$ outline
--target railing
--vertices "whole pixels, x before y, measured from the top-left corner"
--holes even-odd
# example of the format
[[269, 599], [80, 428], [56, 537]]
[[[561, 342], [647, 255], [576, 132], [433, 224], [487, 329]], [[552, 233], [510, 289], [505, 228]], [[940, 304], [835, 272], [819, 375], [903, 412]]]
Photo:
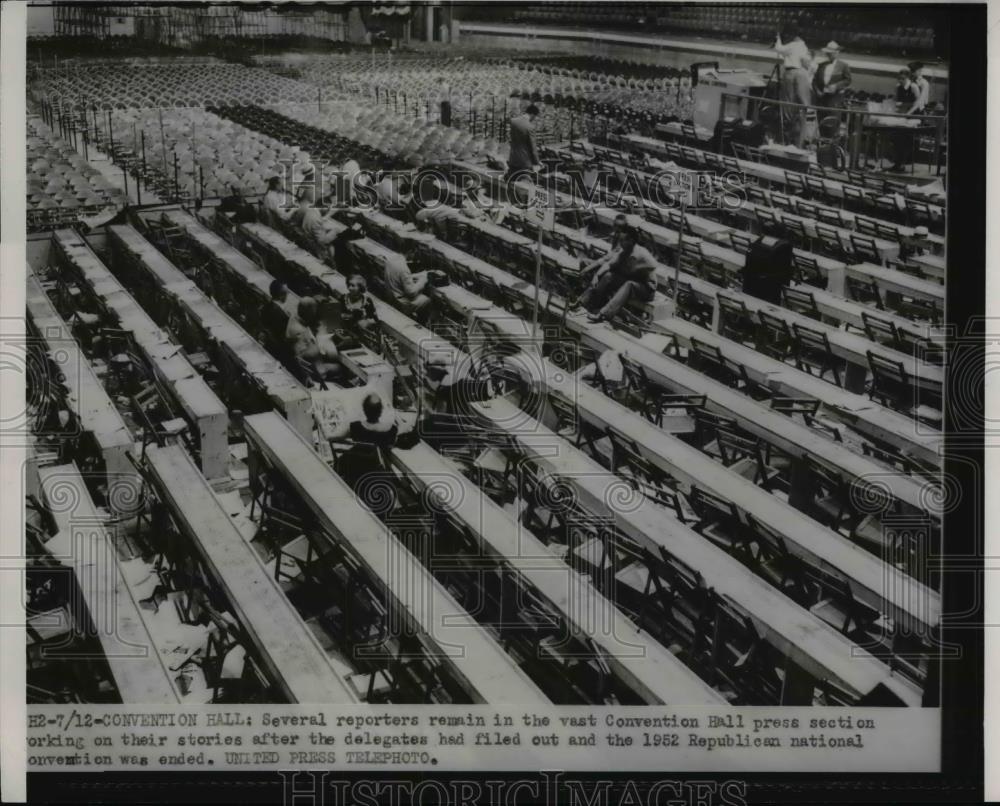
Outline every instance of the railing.
[[[737, 93], [723, 92], [719, 118], [725, 117], [731, 104], [741, 111], [745, 103], [745, 116], [755, 122], [763, 122], [777, 142], [785, 142], [783, 110], [789, 110], [788, 114], [801, 114], [805, 119], [811, 112], [816, 114], [818, 131], [819, 121], [826, 117], [835, 116], [841, 120], [841, 131], [828, 139], [843, 147], [848, 157], [848, 168], [865, 168], [871, 157], [878, 155], [879, 138], [891, 133], [903, 136], [910, 133], [913, 138], [934, 135], [933, 163], [940, 174], [943, 147], [946, 143], [947, 116], [915, 115], [896, 112], [873, 111], [868, 109], [829, 107], [808, 105], [768, 98], [755, 98]], [[889, 118], [920, 121], [916, 126], [905, 125], [891, 126], [870, 123], [870, 118]], [[762, 112], [771, 106], [779, 111], [776, 121], [762, 120]], [[870, 153], [874, 135], [875, 154]]]

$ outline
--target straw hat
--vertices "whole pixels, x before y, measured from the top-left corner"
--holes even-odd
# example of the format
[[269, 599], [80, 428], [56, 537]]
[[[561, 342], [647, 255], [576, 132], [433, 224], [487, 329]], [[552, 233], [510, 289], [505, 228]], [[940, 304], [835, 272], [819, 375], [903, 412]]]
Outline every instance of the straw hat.
[[832, 40], [822, 49], [824, 53], [836, 54], [840, 52], [841, 48], [840, 48], [839, 44]]

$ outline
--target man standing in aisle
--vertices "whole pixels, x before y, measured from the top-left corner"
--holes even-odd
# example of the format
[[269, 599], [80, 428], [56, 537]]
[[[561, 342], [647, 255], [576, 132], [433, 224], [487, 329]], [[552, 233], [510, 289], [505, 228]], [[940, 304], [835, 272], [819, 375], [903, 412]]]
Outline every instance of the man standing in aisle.
[[539, 114], [539, 108], [533, 103], [527, 107], [524, 113], [511, 119], [510, 124], [510, 155], [508, 161], [508, 178], [519, 172], [538, 171], [541, 167], [535, 143], [535, 122]]
[[812, 60], [808, 49], [794, 26], [787, 25], [777, 37], [774, 48], [782, 62], [781, 94], [779, 100], [803, 105], [799, 108], [784, 105], [782, 112], [785, 128], [785, 141], [801, 148], [805, 120], [806, 106], [811, 105], [810, 69], [812, 65]]
[[843, 108], [844, 104], [844, 91], [850, 86], [852, 79], [849, 64], [840, 58], [840, 48], [836, 41], [832, 41], [822, 50], [827, 60], [819, 66], [814, 76], [812, 84], [816, 105], [820, 107]]

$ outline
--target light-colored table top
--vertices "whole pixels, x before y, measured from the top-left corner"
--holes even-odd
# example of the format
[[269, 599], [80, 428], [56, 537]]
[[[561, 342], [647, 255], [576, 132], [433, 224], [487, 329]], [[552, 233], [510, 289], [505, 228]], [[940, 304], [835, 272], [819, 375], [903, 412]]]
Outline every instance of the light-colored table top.
[[662, 645], [637, 629], [612, 602], [606, 599], [585, 576], [571, 569], [563, 560], [553, 556], [538, 539], [424, 443], [407, 450], [393, 449], [391, 461], [419, 487], [433, 497], [435, 502], [481, 539], [491, 553], [499, 556], [542, 594], [561, 614], [566, 621], [570, 634], [585, 637], [603, 650], [612, 669], [649, 704], [700, 704], [725, 705], [726, 701]]
[[653, 424], [596, 390], [581, 384], [545, 360], [539, 382], [545, 388], [575, 402], [581, 416], [601, 428], [613, 426], [637, 444], [646, 458], [688, 488], [696, 486], [713, 491], [772, 528], [786, 540], [790, 551], [800, 555], [811, 564], [836, 570], [850, 580], [853, 595], [897, 620], [908, 623], [916, 622], [927, 627], [937, 624], [941, 614], [939, 595], [902, 572], [888, 566], [877, 557], [861, 549], [839, 534], [821, 525], [805, 514], [677, 438], [665, 433]]
[[346, 544], [397, 611], [397, 625], [419, 630], [435, 648], [438, 661], [451, 665], [475, 702], [543, 705], [550, 701], [505, 651], [476, 623], [422, 564], [395, 537], [359, 500], [351, 489], [282, 418], [271, 412], [245, 418], [247, 439], [292, 486], [330, 539]]
[[[472, 406], [494, 430], [513, 436], [521, 449], [554, 476], [572, 484], [581, 496], [581, 503], [599, 517], [612, 517], [619, 528], [657, 554], [662, 549], [704, 578], [706, 585], [737, 604], [761, 627], [761, 636], [818, 679], [833, 679], [859, 695], [872, 690], [880, 683], [885, 683], [911, 705], [919, 705], [919, 694], [907, 683], [894, 676], [883, 663], [783, 595], [741, 563], [676, 519], [666, 510], [623, 488], [623, 481], [533, 419], [528, 419], [508, 400], [499, 398]], [[610, 509], [606, 503], [628, 495], [627, 505]], [[550, 450], [555, 441], [560, 443], [560, 451]]]
[[897, 471], [888, 472], [886, 468], [821, 434], [702, 374], [682, 363], [646, 346], [632, 337], [602, 323], [582, 328], [581, 337], [591, 343], [627, 356], [642, 365], [653, 383], [683, 394], [702, 394], [708, 397], [708, 408], [735, 418], [743, 429], [758, 436], [792, 456], [808, 455], [825, 466], [861, 483], [877, 478], [880, 485], [900, 501], [920, 511], [926, 510], [927, 504], [924, 484]]
[[83, 429], [92, 435], [102, 452], [125, 452], [133, 449], [133, 438], [125, 422], [95, 374], [88, 359], [48, 298], [43, 288], [29, 268], [26, 278], [26, 308], [30, 320], [46, 344], [49, 357], [59, 369], [67, 390], [67, 401], [78, 418]]
[[[177, 705], [181, 700], [156, 649], [156, 644], [128, 587], [117, 560], [117, 550], [104, 527], [76, 464], [41, 467], [38, 472], [43, 499], [47, 501], [60, 532], [71, 538], [72, 551], [67, 556], [55, 558], [71, 568], [83, 599], [95, 623], [96, 633], [123, 703], [149, 705]], [[65, 505], [66, 501], [73, 501], [72, 512]], [[105, 623], [110, 615], [114, 623]]]
[[260, 656], [266, 670], [293, 703], [356, 703], [345, 682], [331, 664], [310, 630], [283, 593], [277, 581], [267, 572], [261, 559], [245, 539], [184, 450], [178, 446], [151, 447], [147, 452], [147, 462], [158, 491], [175, 520], [198, 551]]
[[771, 388], [788, 397], [804, 397], [820, 401], [834, 418], [841, 414], [846, 425], [899, 446], [903, 451], [929, 464], [940, 465], [944, 437], [924, 433], [915, 427], [912, 420], [861, 395], [845, 391], [819, 378], [685, 320], [675, 317], [659, 321], [658, 325], [674, 336], [682, 346], [689, 347], [692, 339], [717, 347], [725, 358], [745, 366], [750, 378]]
[[940, 283], [923, 279], [897, 270], [875, 265], [870, 263], [860, 263], [847, 266], [847, 273], [851, 276], [864, 281], [875, 280], [882, 291], [896, 293], [909, 297], [937, 303], [939, 306], [943, 306], [946, 294], [945, 287]]

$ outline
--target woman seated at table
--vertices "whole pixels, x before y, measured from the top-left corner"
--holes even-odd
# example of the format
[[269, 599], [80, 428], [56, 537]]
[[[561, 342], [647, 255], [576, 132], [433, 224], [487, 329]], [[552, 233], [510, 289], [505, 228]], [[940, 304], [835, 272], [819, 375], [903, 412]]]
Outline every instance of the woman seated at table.
[[380, 478], [384, 484], [384, 453], [395, 444], [399, 432], [393, 412], [385, 410], [380, 396], [376, 392], [366, 396], [362, 403], [363, 419], [351, 422], [349, 436], [353, 446], [337, 460], [337, 471], [366, 504], [370, 504], [366, 494], [378, 495], [377, 486], [372, 484], [373, 477]]
[[657, 264], [651, 253], [643, 247], [638, 245], [638, 229], [627, 225], [622, 231], [619, 250], [611, 252], [584, 269], [584, 273], [596, 269], [589, 285], [573, 307], [585, 307], [589, 311], [588, 318], [592, 323], [612, 319], [633, 298], [648, 301], [652, 299], [655, 291], [655, 279], [654, 274]]
[[347, 294], [340, 298], [341, 316], [341, 324], [346, 328], [361, 328], [367, 330], [376, 326], [377, 322], [377, 316], [374, 302], [367, 290], [367, 284], [364, 278], [358, 274], [354, 274], [349, 277], [347, 285]]

